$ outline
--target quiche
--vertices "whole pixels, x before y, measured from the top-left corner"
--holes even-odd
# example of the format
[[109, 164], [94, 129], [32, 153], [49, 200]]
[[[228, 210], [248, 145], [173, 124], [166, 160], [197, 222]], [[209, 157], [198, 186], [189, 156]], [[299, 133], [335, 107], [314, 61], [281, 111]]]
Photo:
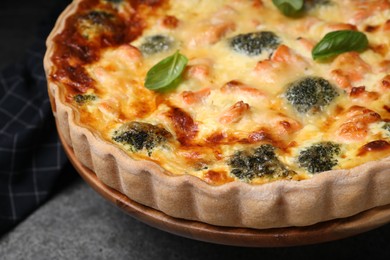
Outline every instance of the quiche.
[[213, 225], [262, 229], [279, 227], [306, 226], [333, 219], [349, 217], [369, 209], [390, 204], [390, 0], [361, 1], [343, 0], [280, 1], [260, 0], [75, 0], [61, 15], [47, 41], [47, 50], [44, 62], [53, 111], [61, 134], [80, 162], [93, 171], [102, 182], [124, 194], [132, 200], [163, 212], [173, 217], [199, 221]]

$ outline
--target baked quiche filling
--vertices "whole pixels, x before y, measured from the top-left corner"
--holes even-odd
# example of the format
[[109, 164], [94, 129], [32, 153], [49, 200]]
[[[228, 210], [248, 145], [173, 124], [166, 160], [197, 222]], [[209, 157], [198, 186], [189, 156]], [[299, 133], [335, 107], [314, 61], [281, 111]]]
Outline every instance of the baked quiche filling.
[[[186, 0], [85, 0], [79, 4], [77, 12], [68, 18], [62, 32], [54, 39], [55, 49], [52, 59], [54, 67], [50, 77], [61, 89], [62, 100], [77, 111], [78, 122], [106, 141], [123, 149], [134, 159], [154, 161], [172, 175], [190, 174], [216, 186], [235, 180], [258, 184], [281, 179], [302, 180], [325, 171], [336, 169], [349, 169], [367, 162], [389, 157], [390, 150], [390, 1], [314, 0], [303, 2], [298, 13], [293, 15], [270, 0]], [[312, 52], [325, 37], [330, 44], [348, 46], [330, 57], [317, 59]], [[365, 38], [369, 43], [365, 48], [352, 48]], [[153, 87], [149, 87], [148, 79], [160, 68], [153, 80]]]

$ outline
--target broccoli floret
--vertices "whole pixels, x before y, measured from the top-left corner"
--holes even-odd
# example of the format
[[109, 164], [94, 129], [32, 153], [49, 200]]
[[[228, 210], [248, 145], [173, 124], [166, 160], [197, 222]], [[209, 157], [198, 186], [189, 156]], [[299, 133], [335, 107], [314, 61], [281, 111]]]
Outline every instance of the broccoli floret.
[[93, 24], [98, 25], [102, 25], [106, 24], [109, 19], [113, 18], [113, 15], [109, 13], [102, 11], [98, 11], [94, 10], [85, 15], [83, 18]]
[[146, 37], [140, 47], [141, 52], [146, 55], [152, 55], [157, 53], [166, 51], [172, 48], [174, 44], [174, 40], [170, 37], [162, 35], [156, 35], [152, 36]]
[[268, 31], [263, 31], [261, 32], [255, 32], [244, 34], [240, 34], [235, 36], [231, 38], [229, 43], [231, 48], [235, 51], [249, 56], [255, 56], [260, 54], [264, 51], [271, 51], [275, 50], [280, 43], [279, 37], [272, 32]]
[[113, 136], [113, 140], [119, 143], [130, 145], [132, 151], [138, 151], [146, 149], [150, 157], [152, 151], [155, 147], [164, 143], [171, 137], [171, 133], [166, 130], [162, 127], [153, 125], [148, 123], [133, 121], [135, 122], [130, 122], [123, 125], [116, 131], [115, 131]]
[[88, 94], [81, 95], [83, 94], [78, 94], [73, 97], [73, 98], [75, 102], [79, 105], [82, 105], [92, 101], [94, 101], [98, 98], [94, 95]]
[[307, 77], [289, 84], [289, 85], [285, 94], [286, 100], [300, 113], [315, 113], [321, 110], [332, 102], [334, 98], [339, 95], [335, 88], [326, 80], [322, 78], [318, 77]]
[[340, 145], [330, 142], [321, 142], [313, 145], [302, 150], [299, 155], [298, 160], [299, 166], [307, 169], [308, 172], [313, 173], [317, 173], [327, 171], [331, 169], [339, 163], [336, 157], [340, 154]]
[[249, 181], [257, 177], [261, 177], [265, 176], [274, 178], [291, 176], [295, 173], [290, 170], [281, 162], [280, 162], [275, 153], [275, 149], [272, 145], [264, 144], [257, 148], [252, 151], [238, 151], [232, 156], [228, 162], [228, 164], [231, 168], [231, 174], [244, 181]]
[[80, 34], [87, 39], [93, 39], [104, 33], [108, 33], [112, 30], [110, 28], [112, 21], [115, 17], [110, 13], [98, 10], [94, 10], [90, 12], [79, 17], [78, 20], [77, 27]]

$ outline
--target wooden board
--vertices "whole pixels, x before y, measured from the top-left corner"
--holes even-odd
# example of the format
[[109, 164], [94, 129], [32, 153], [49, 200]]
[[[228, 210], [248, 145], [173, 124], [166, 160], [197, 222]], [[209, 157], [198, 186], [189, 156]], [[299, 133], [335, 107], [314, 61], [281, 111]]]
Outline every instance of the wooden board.
[[295, 227], [268, 229], [261, 230], [244, 228], [224, 227], [215, 226], [204, 223], [174, 218], [167, 215], [157, 210], [147, 207], [129, 199], [128, 197], [102, 183], [92, 171], [85, 167], [78, 161], [73, 152], [72, 148], [68, 146], [60, 134], [60, 139], [69, 158], [75, 168], [87, 183], [102, 196], [133, 217], [153, 227], [181, 236], [189, 238], [213, 243], [238, 246], [253, 247], [275, 247], [305, 245], [330, 241], [344, 238], [368, 231], [390, 222], [390, 205], [374, 208], [351, 217], [342, 219], [337, 219], [305, 227]]

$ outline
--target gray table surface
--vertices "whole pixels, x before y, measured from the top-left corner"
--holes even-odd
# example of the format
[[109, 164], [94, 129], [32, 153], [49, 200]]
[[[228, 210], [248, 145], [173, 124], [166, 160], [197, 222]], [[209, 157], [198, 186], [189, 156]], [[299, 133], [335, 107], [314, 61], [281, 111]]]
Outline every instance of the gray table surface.
[[[242, 248], [211, 244], [179, 237], [150, 227], [130, 217], [106, 201], [78, 177], [72, 183], [58, 193], [13, 230], [0, 238], [0, 259], [224, 259], [252, 259], [256, 258], [267, 259], [289, 258], [293, 259], [314, 257], [322, 259], [331, 258], [358, 258], [390, 259], [390, 224], [386, 225], [375, 230], [346, 239], [315, 245], [286, 248]], [[0, 68], [10, 63], [21, 60], [25, 49], [31, 42], [34, 36], [34, 30], [40, 21], [55, 4], [55, 0], [0, 0]], [[71, 168], [68, 174], [74, 174]]]

